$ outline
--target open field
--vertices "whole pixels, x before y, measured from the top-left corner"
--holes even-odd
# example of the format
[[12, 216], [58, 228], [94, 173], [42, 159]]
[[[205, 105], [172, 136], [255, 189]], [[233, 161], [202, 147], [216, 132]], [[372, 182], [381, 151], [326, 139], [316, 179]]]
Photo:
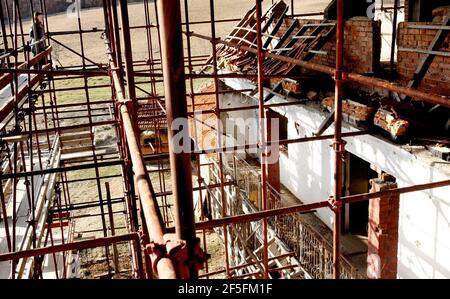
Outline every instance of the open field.
[[[54, 63], [63, 67], [82, 65], [81, 57], [66, 49], [68, 47], [81, 54], [81, 40], [85, 46], [84, 53], [86, 58], [97, 63], [107, 63], [104, 43], [101, 37], [101, 31], [91, 33], [86, 33], [82, 35], [59, 35], [53, 37], [57, 42], [52, 41]], [[215, 1], [215, 8], [216, 20], [242, 17], [254, 4], [254, 1], [246, 0], [233, 0], [229, 1]], [[133, 59], [139, 61], [149, 61], [149, 47], [145, 29], [133, 29], [132, 36]], [[69, 17], [64, 13], [48, 16], [49, 32], [78, 30], [78, 20]], [[96, 28], [101, 30], [104, 26], [103, 21], [103, 10], [99, 8], [82, 10], [80, 23], [83, 30]], [[188, 0], [189, 21], [208, 21], [209, 12], [205, 13], [205, 0]], [[295, 1], [295, 13], [320, 12], [327, 4], [328, 0], [318, 1]], [[129, 4], [130, 26], [141, 26], [145, 24], [145, 17], [142, 3]], [[86, 97], [83, 90], [64, 92], [57, 92], [58, 104], [84, 102]], [[197, 38], [191, 38], [192, 55], [209, 55], [211, 51], [211, 43]], [[105, 100], [111, 96], [109, 87], [105, 88], [94, 88], [89, 90], [90, 101]], [[56, 88], [64, 88], [83, 87], [83, 79], [58, 80]], [[223, 38], [231, 31], [232, 23], [216, 23], [216, 36]], [[191, 25], [190, 30], [200, 34], [211, 36], [211, 28], [209, 24]], [[88, 78], [89, 86], [109, 85], [109, 78], [100, 77]], [[152, 42], [153, 47], [154, 59], [159, 59], [158, 40], [157, 31], [152, 29]], [[150, 20], [154, 24], [156, 19], [153, 4], [150, 4]], [[205, 84], [205, 80], [197, 79], [194, 82], [194, 89]], [[157, 84], [157, 94], [163, 94], [162, 84]], [[139, 86], [149, 92], [150, 86], [144, 84]], [[137, 97], [145, 96], [144, 92], [137, 90]], [[137, 83], [147, 80], [146, 78], [136, 78]], [[271, 1], [265, 1], [265, 7], [270, 5]], [[183, 4], [182, 19], [185, 20]], [[184, 47], [187, 53], [186, 39], [185, 38]], [[29, 27], [28, 23], [25, 28]], [[63, 46], [57, 43], [60, 42]]]
[[[254, 5], [254, 1], [250, 0], [215, 0], [215, 12], [216, 20], [232, 18], [240, 18]], [[101, 31], [97, 32], [83, 34], [82, 38], [85, 45], [85, 53], [86, 57], [96, 62], [107, 62], [106, 59], [104, 43], [101, 39]], [[49, 27], [50, 32], [78, 30], [78, 20], [67, 16], [65, 12], [60, 14], [54, 15], [48, 17]], [[148, 60], [148, 47], [145, 29], [135, 29], [132, 33], [133, 58], [136, 60]], [[103, 10], [99, 8], [82, 10], [81, 15], [81, 29], [86, 30], [94, 28], [100, 29], [104, 28]], [[209, 15], [209, 8], [208, 1], [200, 0], [188, 0], [189, 18], [190, 22], [202, 21], [208, 21]], [[309, 0], [307, 1], [295, 1], [295, 13], [305, 13], [322, 11], [329, 1], [327, 0]], [[53, 43], [58, 60], [65, 66], [81, 64], [81, 57], [80, 57]], [[145, 24], [145, 17], [142, 3], [129, 4], [130, 26], [141, 26]], [[80, 39], [80, 35], [64, 35], [53, 37], [58, 41], [78, 52], [81, 52]], [[207, 41], [199, 40], [193, 37], [192, 42], [193, 55], [201, 55], [210, 54], [211, 50], [211, 44]], [[216, 35], [223, 38], [230, 32], [234, 23], [216, 23]], [[211, 36], [211, 28], [209, 24], [191, 25], [190, 30], [200, 34]], [[153, 38], [154, 53], [158, 55], [156, 30], [152, 30]], [[154, 11], [153, 4], [150, 4], [150, 19], [152, 23], [156, 23], [156, 17]], [[272, 2], [266, 0], [263, 7], [268, 7]], [[182, 19], [185, 20], [184, 13], [184, 4], [182, 7]], [[25, 24], [25, 28], [29, 28], [29, 24]]]

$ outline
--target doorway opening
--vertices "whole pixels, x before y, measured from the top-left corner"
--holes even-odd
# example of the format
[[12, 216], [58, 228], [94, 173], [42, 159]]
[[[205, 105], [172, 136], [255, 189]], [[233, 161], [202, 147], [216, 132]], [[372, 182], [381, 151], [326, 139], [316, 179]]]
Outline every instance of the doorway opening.
[[[344, 178], [344, 193], [346, 196], [364, 193], [368, 193], [370, 190], [370, 180], [378, 177], [378, 173], [372, 169], [370, 163], [350, 153], [347, 153], [347, 157], [344, 169], [345, 173]], [[369, 215], [369, 201], [362, 201], [344, 205], [342, 215], [343, 227], [343, 233], [348, 233], [356, 235], [367, 236]]]

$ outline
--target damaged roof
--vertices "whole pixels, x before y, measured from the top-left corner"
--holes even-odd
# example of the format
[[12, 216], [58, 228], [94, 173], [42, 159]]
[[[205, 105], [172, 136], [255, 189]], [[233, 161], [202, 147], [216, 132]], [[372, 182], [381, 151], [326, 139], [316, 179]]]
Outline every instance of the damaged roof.
[[[281, 1], [272, 5], [262, 17], [262, 31], [263, 49], [272, 53], [306, 61], [311, 60], [316, 54], [324, 54], [319, 51], [326, 42], [330, 40], [334, 35], [336, 26], [334, 21], [304, 20], [295, 19], [287, 15], [289, 8], [285, 2]], [[248, 74], [256, 74], [257, 68], [257, 58], [255, 54], [223, 45], [217, 47], [218, 66], [233, 72], [238, 72]], [[238, 44], [257, 49], [257, 38], [256, 27], [255, 6], [244, 16], [237, 26], [226, 36], [225, 41], [233, 42]], [[292, 73], [296, 66], [288, 63], [271, 59], [266, 59], [264, 63], [264, 73], [270, 75], [284, 75]]]

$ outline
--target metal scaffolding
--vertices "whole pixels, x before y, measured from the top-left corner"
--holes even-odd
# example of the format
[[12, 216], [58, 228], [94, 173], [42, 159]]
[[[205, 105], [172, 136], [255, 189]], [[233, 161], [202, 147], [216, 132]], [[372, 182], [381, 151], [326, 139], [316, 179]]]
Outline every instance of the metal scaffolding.
[[[228, 278], [252, 276], [247, 274], [233, 274], [239, 266], [231, 265], [228, 235], [239, 224], [261, 221], [262, 227], [262, 257], [251, 262], [262, 266], [261, 277], [268, 279], [274, 270], [269, 267], [269, 225], [275, 217], [290, 216], [319, 209], [330, 209], [334, 214], [333, 243], [326, 246], [332, 249], [332, 270], [334, 279], [341, 278], [341, 213], [343, 204], [367, 200], [389, 194], [401, 194], [450, 185], [450, 180], [371, 193], [348, 196], [342, 194], [342, 171], [345, 149], [345, 137], [369, 134], [369, 131], [342, 133], [342, 106], [344, 85], [351, 82], [371, 87], [376, 87], [444, 107], [450, 107], [450, 102], [447, 98], [380, 79], [346, 71], [343, 66], [344, 48], [344, 20], [345, 0], [337, 0], [336, 41], [336, 67], [330, 67], [268, 51], [263, 39], [267, 34], [267, 16], [263, 10], [263, 2], [258, 0], [250, 13], [254, 18], [253, 32], [255, 36], [253, 45], [217, 37], [217, 24], [234, 24], [242, 19], [216, 19], [215, 0], [204, 1], [209, 18], [203, 21], [190, 21], [189, 1], [170, 0], [142, 1], [145, 18], [139, 25], [131, 26], [127, 0], [102, 0], [105, 28], [83, 29], [80, 13], [76, 19], [78, 29], [74, 31], [50, 31], [47, 14], [47, 0], [29, 1], [31, 13], [38, 6], [45, 16], [45, 50], [33, 57], [25, 29], [19, 0], [0, 1], [0, 15], [2, 44], [0, 76], [0, 90], [8, 90], [9, 94], [2, 100], [0, 114], [1, 177], [0, 181], [2, 221], [7, 250], [0, 253], [0, 267], [10, 264], [8, 278], [43, 278], [43, 258], [51, 258], [57, 278], [69, 278], [69, 258], [74, 251], [92, 248], [102, 248], [110, 277], [118, 271], [116, 244], [127, 244], [130, 257], [131, 274], [133, 278], [207, 278], [222, 272]], [[244, 149], [258, 149], [261, 157], [268, 156], [271, 146], [315, 141], [332, 139], [334, 191], [331, 197], [315, 203], [281, 207], [272, 204], [269, 180], [270, 172], [266, 159], [261, 159], [260, 180], [262, 203], [260, 210], [245, 214], [233, 214], [226, 202], [226, 188], [237, 183], [229, 180], [225, 172], [224, 155]], [[292, 139], [274, 140], [269, 137], [267, 111], [274, 107], [300, 105], [298, 101], [281, 104], [266, 104], [264, 96], [264, 85], [267, 80], [293, 78], [292, 74], [267, 74], [264, 63], [267, 58], [318, 72], [316, 77], [325, 76], [335, 81], [334, 134]], [[230, 146], [225, 146], [222, 134], [216, 133], [216, 148], [176, 153], [172, 145], [157, 132], [167, 131], [169, 141], [180, 131], [171, 125], [178, 118], [193, 119], [193, 127], [207, 125], [195, 118], [199, 112], [214, 116], [218, 131], [222, 113], [257, 109], [259, 113], [259, 143]], [[220, 107], [220, 96], [231, 92], [220, 88], [220, 80], [226, 78], [241, 78], [253, 80], [258, 88], [258, 105], [243, 107]], [[256, 59], [256, 70], [251, 74], [219, 72], [218, 51], [224, 47], [246, 53]], [[224, 270], [209, 272], [207, 231], [219, 227], [223, 233], [225, 260]], [[207, 219], [203, 213], [199, 222], [195, 221], [193, 193], [198, 192], [200, 198], [215, 189], [222, 209], [215, 219]], [[73, 241], [69, 234], [74, 221], [81, 217], [91, 217], [101, 222], [101, 233], [91, 240]], [[86, 56], [85, 35], [100, 33], [104, 42], [106, 63], [93, 61]], [[97, 196], [84, 203], [71, 203], [72, 184], [81, 182], [95, 182]], [[214, 185], [205, 182], [200, 156], [214, 154], [218, 164], [218, 180]], [[133, 59], [132, 33], [138, 30], [145, 30], [147, 61]], [[56, 67], [52, 64], [55, 46], [81, 58], [81, 65]], [[102, 147], [97, 144], [95, 136], [96, 128], [111, 126], [118, 140], [113, 146]], [[211, 54], [193, 55], [193, 39], [211, 42]], [[58, 95], [72, 91], [83, 91], [83, 98], [70, 103], [59, 103]], [[212, 79], [214, 92], [196, 92], [196, 79]], [[121, 197], [112, 199], [110, 181], [114, 178], [122, 178]], [[69, 36], [79, 40], [79, 49], [74, 49], [57, 40], [59, 36]], [[140, 133], [151, 129], [156, 135], [146, 148], [142, 142]], [[204, 95], [214, 97], [213, 105], [204, 110], [197, 100]], [[110, 98], [101, 100], [93, 99], [95, 89], [109, 89]], [[194, 32], [193, 27], [200, 24], [210, 24], [211, 36]], [[118, 234], [114, 224], [123, 214], [126, 233]], [[292, 19], [324, 13], [295, 13], [292, 0], [290, 15]], [[88, 171], [95, 176], [75, 178], [68, 175], [81, 170]], [[103, 169], [116, 166], [116, 173], [105, 175]], [[62, 80], [75, 82], [68, 88], [59, 84]], [[90, 84], [92, 78], [106, 79], [100, 84]], [[99, 208], [99, 214], [89, 214], [88, 208]], [[85, 215], [75, 215], [73, 211], [86, 211]], [[196, 71], [209, 66], [210, 72]], [[56, 254], [60, 254], [64, 262], [58, 262]], [[23, 196], [25, 204], [17, 206]], [[73, 113], [86, 113], [74, 118]], [[148, 167], [150, 161], [157, 169]], [[391, 72], [395, 69], [391, 58]], [[400, 8], [396, 3], [394, 13]], [[237, 27], [247, 27], [241, 22]], [[60, 241], [55, 245], [56, 235]], [[205, 272], [199, 276], [200, 268]]]

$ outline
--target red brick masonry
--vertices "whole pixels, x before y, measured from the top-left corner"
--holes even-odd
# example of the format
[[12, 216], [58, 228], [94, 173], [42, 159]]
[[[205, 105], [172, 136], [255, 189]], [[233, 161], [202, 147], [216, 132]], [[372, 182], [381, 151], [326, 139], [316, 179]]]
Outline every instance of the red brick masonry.
[[[430, 92], [441, 95], [450, 95], [450, 57], [439, 56], [435, 56], [432, 64], [427, 72], [418, 89], [424, 91]], [[400, 48], [407, 48], [427, 50], [436, 34], [438, 30], [426, 29], [414, 29], [408, 28], [408, 25], [440, 25], [436, 23], [423, 23], [403, 22], [399, 26], [398, 44]], [[426, 54], [419, 53], [403, 52], [398, 52], [398, 65], [399, 81], [402, 85], [406, 85], [413, 77], [415, 71], [421, 60]], [[450, 30], [442, 46], [438, 51], [450, 52]]]
[[[368, 240], [368, 256], [379, 256], [380, 263], [376, 264], [377, 259], [368, 259], [369, 278], [395, 279], [397, 275], [397, 259], [398, 237], [399, 206], [400, 202], [399, 195], [389, 195], [382, 198], [369, 199], [369, 217]], [[380, 179], [371, 180], [372, 187], [371, 192], [375, 192], [397, 188], [397, 184], [393, 182], [386, 182]]]

